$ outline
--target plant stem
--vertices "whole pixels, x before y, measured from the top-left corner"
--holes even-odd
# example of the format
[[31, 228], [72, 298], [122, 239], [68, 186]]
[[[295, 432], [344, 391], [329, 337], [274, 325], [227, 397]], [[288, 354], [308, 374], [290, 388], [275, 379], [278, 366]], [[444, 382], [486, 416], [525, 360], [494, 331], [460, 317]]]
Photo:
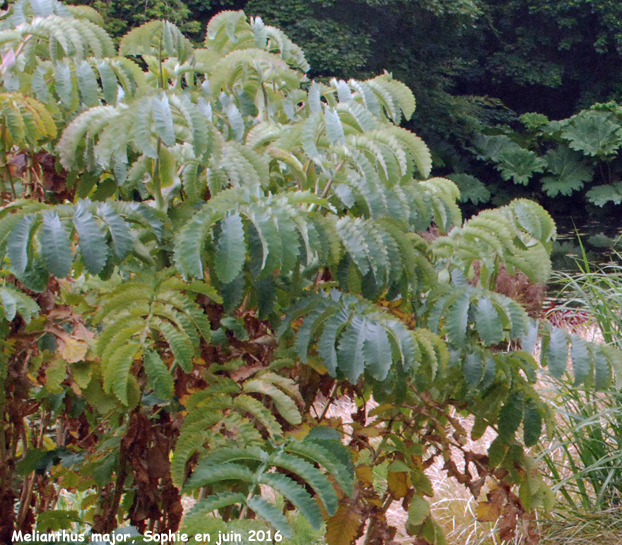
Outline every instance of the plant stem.
[[154, 195], [155, 196], [157, 209], [164, 212], [165, 205], [161, 190], [161, 183], [160, 170], [161, 162], [159, 157], [162, 143], [160, 138], [158, 138], [157, 145], [157, 151], [158, 157], [156, 160], [154, 167], [153, 181]]
[[330, 406], [334, 400], [335, 392], [336, 394], [337, 385], [337, 381], [335, 381], [332, 388], [327, 401], [324, 407], [322, 412], [317, 421], [318, 424], [321, 423], [325, 416]]

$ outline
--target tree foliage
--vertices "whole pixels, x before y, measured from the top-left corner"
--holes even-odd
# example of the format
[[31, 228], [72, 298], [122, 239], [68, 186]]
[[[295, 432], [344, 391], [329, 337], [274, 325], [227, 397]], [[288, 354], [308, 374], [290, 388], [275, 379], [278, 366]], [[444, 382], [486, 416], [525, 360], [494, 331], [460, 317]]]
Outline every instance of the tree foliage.
[[[2, 332], [0, 453], [7, 462], [0, 471], [1, 540], [14, 529], [46, 528], [61, 489], [83, 493], [80, 515], [57, 515], [55, 525], [76, 529], [88, 523], [94, 533], [109, 532], [126, 520], [137, 530], [177, 531], [181, 523], [181, 492], [201, 499], [182, 522], [191, 532], [253, 525], [291, 535], [290, 505], [316, 529], [326, 522], [328, 543], [354, 542], [365, 530], [372, 539], [392, 533], [384, 513], [394, 499], [409, 511], [408, 532], [432, 544], [444, 541], [425, 498], [434, 494], [424, 469], [438, 456], [445, 457], [445, 470], [477, 495], [490, 478], [499, 504], [514, 506], [505, 533], [530, 524], [532, 508], [549, 505], [550, 493], [526, 452], [553, 423], [549, 409], [534, 387], [540, 365], [561, 376], [570, 353], [575, 380], [604, 387], [622, 368], [621, 353], [532, 321], [520, 304], [493, 291], [501, 266], [544, 283], [550, 271], [549, 253], [556, 234], [554, 222], [539, 204], [522, 199], [464, 221], [456, 203], [461, 194], [452, 180], [430, 176], [432, 157], [424, 141], [398, 124], [412, 117], [416, 104], [411, 90], [388, 73], [366, 79], [310, 81], [305, 54], [283, 32], [239, 11], [224, 11], [209, 21], [203, 47], [195, 48], [172, 22], [150, 21], [124, 35], [117, 51], [91, 11], [48, 4], [49, 13], [36, 15], [41, 3], [11, 5], [0, 36], [3, 57], [2, 126], [4, 140], [0, 221]], [[466, 432], [453, 416], [455, 410], [475, 416], [474, 438], [491, 426], [498, 434], [486, 457], [464, 449]], [[340, 418], [326, 418], [328, 405], [340, 394], [353, 396], [359, 408], [348, 432]], [[392, 476], [383, 490], [371, 486], [373, 471], [387, 465]], [[539, 330], [543, 340], [539, 362], [532, 354]], [[339, 532], [345, 518], [350, 521], [346, 535]], [[380, 405], [368, 412], [371, 397]], [[453, 459], [464, 456], [464, 470]]]

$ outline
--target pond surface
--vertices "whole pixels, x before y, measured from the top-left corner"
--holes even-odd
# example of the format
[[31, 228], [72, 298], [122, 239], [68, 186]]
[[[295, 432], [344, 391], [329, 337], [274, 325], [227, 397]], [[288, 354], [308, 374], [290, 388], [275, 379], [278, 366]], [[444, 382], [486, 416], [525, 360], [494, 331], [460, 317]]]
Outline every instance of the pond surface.
[[622, 262], [622, 217], [604, 217], [600, 219], [568, 218], [556, 219], [558, 238], [553, 247], [552, 258], [553, 270], [568, 272], [579, 271], [578, 261], [583, 262], [583, 252], [590, 263], [603, 265], [612, 262]]

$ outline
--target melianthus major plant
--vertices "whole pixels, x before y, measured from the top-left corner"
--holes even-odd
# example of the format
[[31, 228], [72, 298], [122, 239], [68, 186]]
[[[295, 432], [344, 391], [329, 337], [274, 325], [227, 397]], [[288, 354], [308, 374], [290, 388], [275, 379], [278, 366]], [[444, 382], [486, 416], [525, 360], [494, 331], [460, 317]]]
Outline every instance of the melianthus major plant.
[[[387, 509], [396, 500], [409, 512], [407, 531], [422, 543], [445, 542], [426, 501], [434, 492], [424, 470], [440, 458], [448, 474], [478, 495], [486, 484], [490, 491], [479, 512], [483, 519], [501, 518], [502, 537], [512, 536], [519, 521], [529, 528], [534, 508], [550, 505], [551, 495], [524, 447], [535, 446], [552, 415], [535, 388], [538, 364], [531, 354], [541, 333], [541, 362], [557, 377], [566, 371], [569, 349], [576, 380], [601, 387], [622, 374], [622, 354], [532, 321], [518, 303], [493, 291], [501, 265], [545, 283], [551, 270], [548, 255], [556, 227], [538, 204], [521, 199], [462, 223], [455, 183], [430, 176], [430, 152], [421, 139], [397, 125], [414, 114], [415, 100], [408, 88], [387, 74], [365, 81], [309, 82], [304, 53], [281, 32], [239, 12], [222, 12], [209, 22], [204, 48], [194, 48], [172, 23], [155, 20], [129, 32], [116, 51], [93, 10], [47, 1], [19, 0], [2, 15], [2, 197], [0, 240], [4, 261], [1, 290], [3, 339], [0, 444], [0, 505], [4, 514], [0, 539], [11, 540], [12, 530], [85, 529], [102, 534], [127, 523], [139, 530], [175, 531], [182, 525], [182, 492], [199, 500], [183, 520], [187, 533], [259, 527], [292, 536], [288, 511], [296, 509], [333, 544], [350, 543], [366, 532], [368, 542], [390, 542], [396, 531], [386, 520]], [[469, 451], [458, 414], [474, 414], [473, 439], [492, 428], [498, 433], [486, 456]], [[358, 405], [351, 424], [326, 414], [338, 395], [350, 395]], [[68, 492], [79, 498], [79, 509], [62, 509]], [[387, 485], [375, 481], [373, 472], [386, 472]]]

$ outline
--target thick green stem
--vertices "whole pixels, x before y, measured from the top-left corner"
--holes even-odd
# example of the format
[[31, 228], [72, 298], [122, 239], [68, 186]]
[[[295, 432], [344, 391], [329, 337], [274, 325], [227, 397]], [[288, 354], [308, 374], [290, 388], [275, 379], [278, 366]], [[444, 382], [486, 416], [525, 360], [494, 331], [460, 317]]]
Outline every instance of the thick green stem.
[[154, 195], [156, 202], [157, 209], [163, 211], [165, 208], [165, 204], [161, 189], [161, 183], [160, 170], [161, 162], [159, 156], [161, 148], [161, 140], [162, 139], [158, 138], [157, 145], [157, 149], [158, 157], [155, 162], [152, 180], [153, 180], [153, 189]]

